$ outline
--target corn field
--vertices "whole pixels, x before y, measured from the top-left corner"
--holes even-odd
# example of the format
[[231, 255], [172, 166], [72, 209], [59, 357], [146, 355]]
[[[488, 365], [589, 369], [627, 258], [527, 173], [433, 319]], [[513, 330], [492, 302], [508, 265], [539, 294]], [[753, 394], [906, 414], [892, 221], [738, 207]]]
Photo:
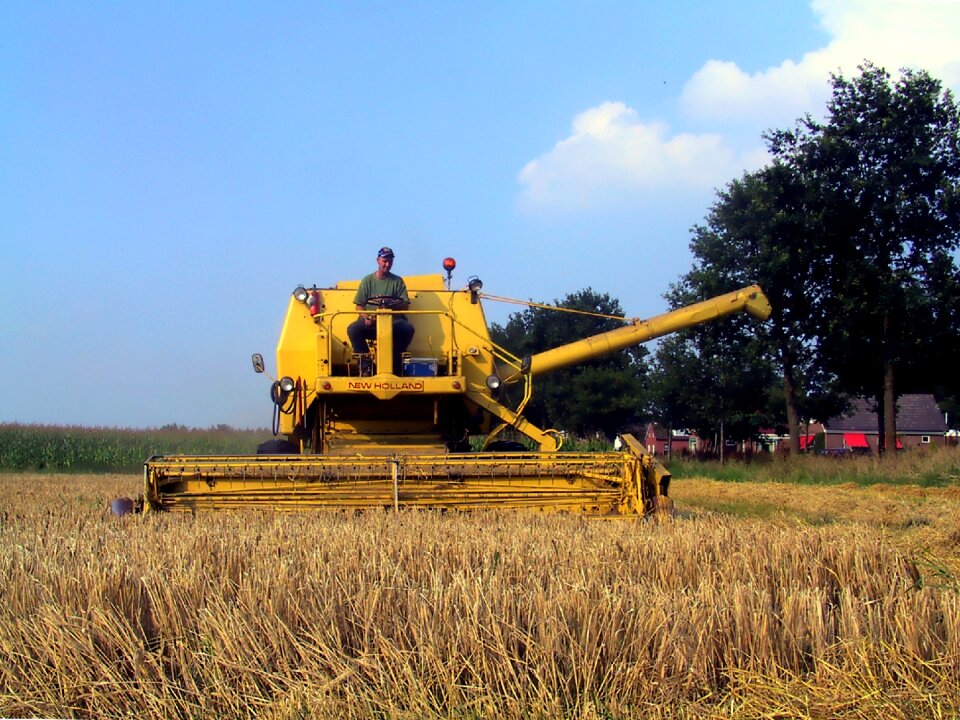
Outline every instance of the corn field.
[[207, 429], [192, 429], [180, 426], [171, 426], [150, 430], [46, 426], [42, 425], [0, 424], [0, 470], [68, 472], [139, 472], [148, 457], [160, 454], [240, 454], [255, 453], [258, 444], [272, 437], [267, 430], [239, 430], [224, 426]]
[[[796, 486], [687, 480], [676, 483], [677, 519], [664, 523], [492, 512], [459, 515], [419, 512], [346, 514], [249, 512], [111, 517], [106, 509], [111, 497], [140, 490], [136, 476], [4, 474], [0, 484], [0, 716], [90, 717], [385, 718], [956, 718], [960, 712], [960, 587], [950, 568], [958, 555], [960, 496], [955, 486], [905, 494], [898, 488], [843, 488], [838, 495]], [[762, 510], [779, 497], [780, 513]]]

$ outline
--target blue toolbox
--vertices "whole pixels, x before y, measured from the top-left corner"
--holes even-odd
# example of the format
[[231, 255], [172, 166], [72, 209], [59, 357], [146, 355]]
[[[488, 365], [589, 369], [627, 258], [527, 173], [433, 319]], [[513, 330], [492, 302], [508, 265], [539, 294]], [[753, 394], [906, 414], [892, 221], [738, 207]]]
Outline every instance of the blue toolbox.
[[403, 361], [403, 376], [432, 377], [437, 376], [437, 361], [433, 358], [405, 358]]

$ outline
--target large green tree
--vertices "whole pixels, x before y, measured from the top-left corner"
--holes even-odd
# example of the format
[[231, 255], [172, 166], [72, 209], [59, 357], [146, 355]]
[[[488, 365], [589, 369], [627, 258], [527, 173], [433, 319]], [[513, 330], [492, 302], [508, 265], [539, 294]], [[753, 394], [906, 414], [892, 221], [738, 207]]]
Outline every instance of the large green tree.
[[[833, 391], [832, 375], [817, 352], [816, 319], [821, 312], [819, 294], [810, 291], [810, 265], [820, 255], [817, 205], [805, 178], [791, 166], [776, 161], [769, 166], [733, 181], [721, 192], [703, 224], [695, 226], [690, 248], [695, 260], [692, 269], [673, 286], [670, 296], [675, 304], [704, 298], [755, 282], [763, 287], [774, 309], [770, 320], [762, 325], [746, 328], [735, 337], [738, 354], [765, 368], [753, 367], [754, 381], [779, 377], [781, 413], [768, 406], [764, 412], [768, 424], [774, 424], [781, 416], [789, 432], [791, 449], [798, 452], [801, 418], [829, 415], [842, 407], [842, 397]], [[708, 355], [711, 342], [702, 332], [697, 339], [699, 357]], [[730, 408], [743, 415], [744, 408]]]
[[[538, 426], [558, 428], [582, 436], [599, 432], [611, 437], [642, 416], [647, 370], [645, 347], [636, 347], [535, 378], [533, 382], [533, 398], [523, 414]], [[587, 288], [554, 302], [555, 307], [576, 312], [565, 312], [537, 305], [511, 315], [505, 325], [491, 324], [491, 335], [494, 342], [520, 357], [533, 354], [623, 326], [620, 303], [609, 295]]]
[[[844, 394], [877, 397], [887, 443], [893, 443], [896, 389], [957, 395], [956, 373], [948, 368], [957, 362], [960, 283], [955, 256], [960, 225], [958, 111], [951, 95], [925, 73], [905, 71], [895, 83], [884, 70], [866, 64], [856, 78], [833, 77], [833, 93], [825, 123], [806, 117], [791, 131], [770, 131], [766, 136], [774, 162], [733, 182], [720, 193], [704, 224], [695, 227], [691, 247], [695, 265], [671, 290], [677, 303], [704, 297], [755, 281], [766, 290], [774, 310], [771, 320], [747, 338], [740, 353], [776, 364], [781, 380], [786, 420], [793, 450], [799, 449], [800, 418], [829, 416], [842, 408]], [[697, 357], [703, 357], [708, 345], [700, 339]]]
[[867, 63], [852, 80], [838, 75], [832, 78], [833, 91], [825, 123], [806, 116], [793, 131], [774, 131], [767, 136], [774, 157], [800, 175], [808, 190], [808, 201], [816, 217], [817, 253], [809, 264], [809, 291], [817, 293], [819, 308], [816, 350], [847, 392], [877, 398], [885, 447], [894, 447], [897, 385], [910, 386], [923, 377], [929, 383], [931, 369], [941, 362], [931, 354], [951, 351], [956, 298], [946, 295], [957, 287], [956, 251], [960, 242], [960, 112], [950, 92], [925, 72], [905, 70], [895, 80], [883, 69]]

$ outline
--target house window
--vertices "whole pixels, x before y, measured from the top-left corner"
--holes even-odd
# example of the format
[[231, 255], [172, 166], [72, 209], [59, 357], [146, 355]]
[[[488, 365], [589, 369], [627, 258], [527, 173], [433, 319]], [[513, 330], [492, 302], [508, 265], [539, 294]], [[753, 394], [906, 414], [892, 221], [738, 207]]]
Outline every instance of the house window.
[[922, 435], [921, 438], [921, 443], [924, 444], [929, 444], [931, 441], [931, 436], [927, 435]]

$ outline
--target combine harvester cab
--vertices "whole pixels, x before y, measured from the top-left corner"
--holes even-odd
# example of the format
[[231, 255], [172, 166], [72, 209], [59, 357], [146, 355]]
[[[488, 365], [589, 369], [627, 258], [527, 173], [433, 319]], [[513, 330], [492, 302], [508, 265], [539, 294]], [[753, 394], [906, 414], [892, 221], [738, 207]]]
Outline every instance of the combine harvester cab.
[[[331, 288], [296, 288], [290, 297], [277, 349], [277, 377], [271, 386], [276, 440], [261, 445], [259, 454], [246, 456], [165, 456], [151, 458], [145, 465], [145, 510], [150, 511], [262, 507], [351, 509], [416, 507], [445, 509], [522, 508], [604, 515], [644, 515], [670, 509], [668, 472], [633, 436], [625, 435], [621, 451], [596, 453], [558, 452], [562, 440], [557, 432], [536, 427], [522, 415], [539, 375], [612, 353], [685, 328], [744, 311], [761, 320], [769, 317], [770, 305], [757, 285], [646, 320], [626, 321], [623, 327], [521, 359], [492, 343], [482, 307], [481, 281], [472, 277], [464, 290], [447, 290], [454, 262], [445, 260], [446, 275], [405, 276], [411, 304], [402, 314], [415, 326], [414, 338], [403, 356], [394, 355], [392, 311], [386, 298], [377, 314], [377, 335], [366, 354], [354, 353], [346, 329], [359, 315], [352, 301], [360, 281], [342, 282]], [[506, 385], [520, 385], [523, 397], [514, 408], [500, 402]], [[503, 429], [511, 428], [525, 438], [526, 444], [497, 440]], [[470, 439], [483, 436], [483, 450], [472, 452]], [[263, 358], [254, 355], [254, 369], [264, 372]]]

